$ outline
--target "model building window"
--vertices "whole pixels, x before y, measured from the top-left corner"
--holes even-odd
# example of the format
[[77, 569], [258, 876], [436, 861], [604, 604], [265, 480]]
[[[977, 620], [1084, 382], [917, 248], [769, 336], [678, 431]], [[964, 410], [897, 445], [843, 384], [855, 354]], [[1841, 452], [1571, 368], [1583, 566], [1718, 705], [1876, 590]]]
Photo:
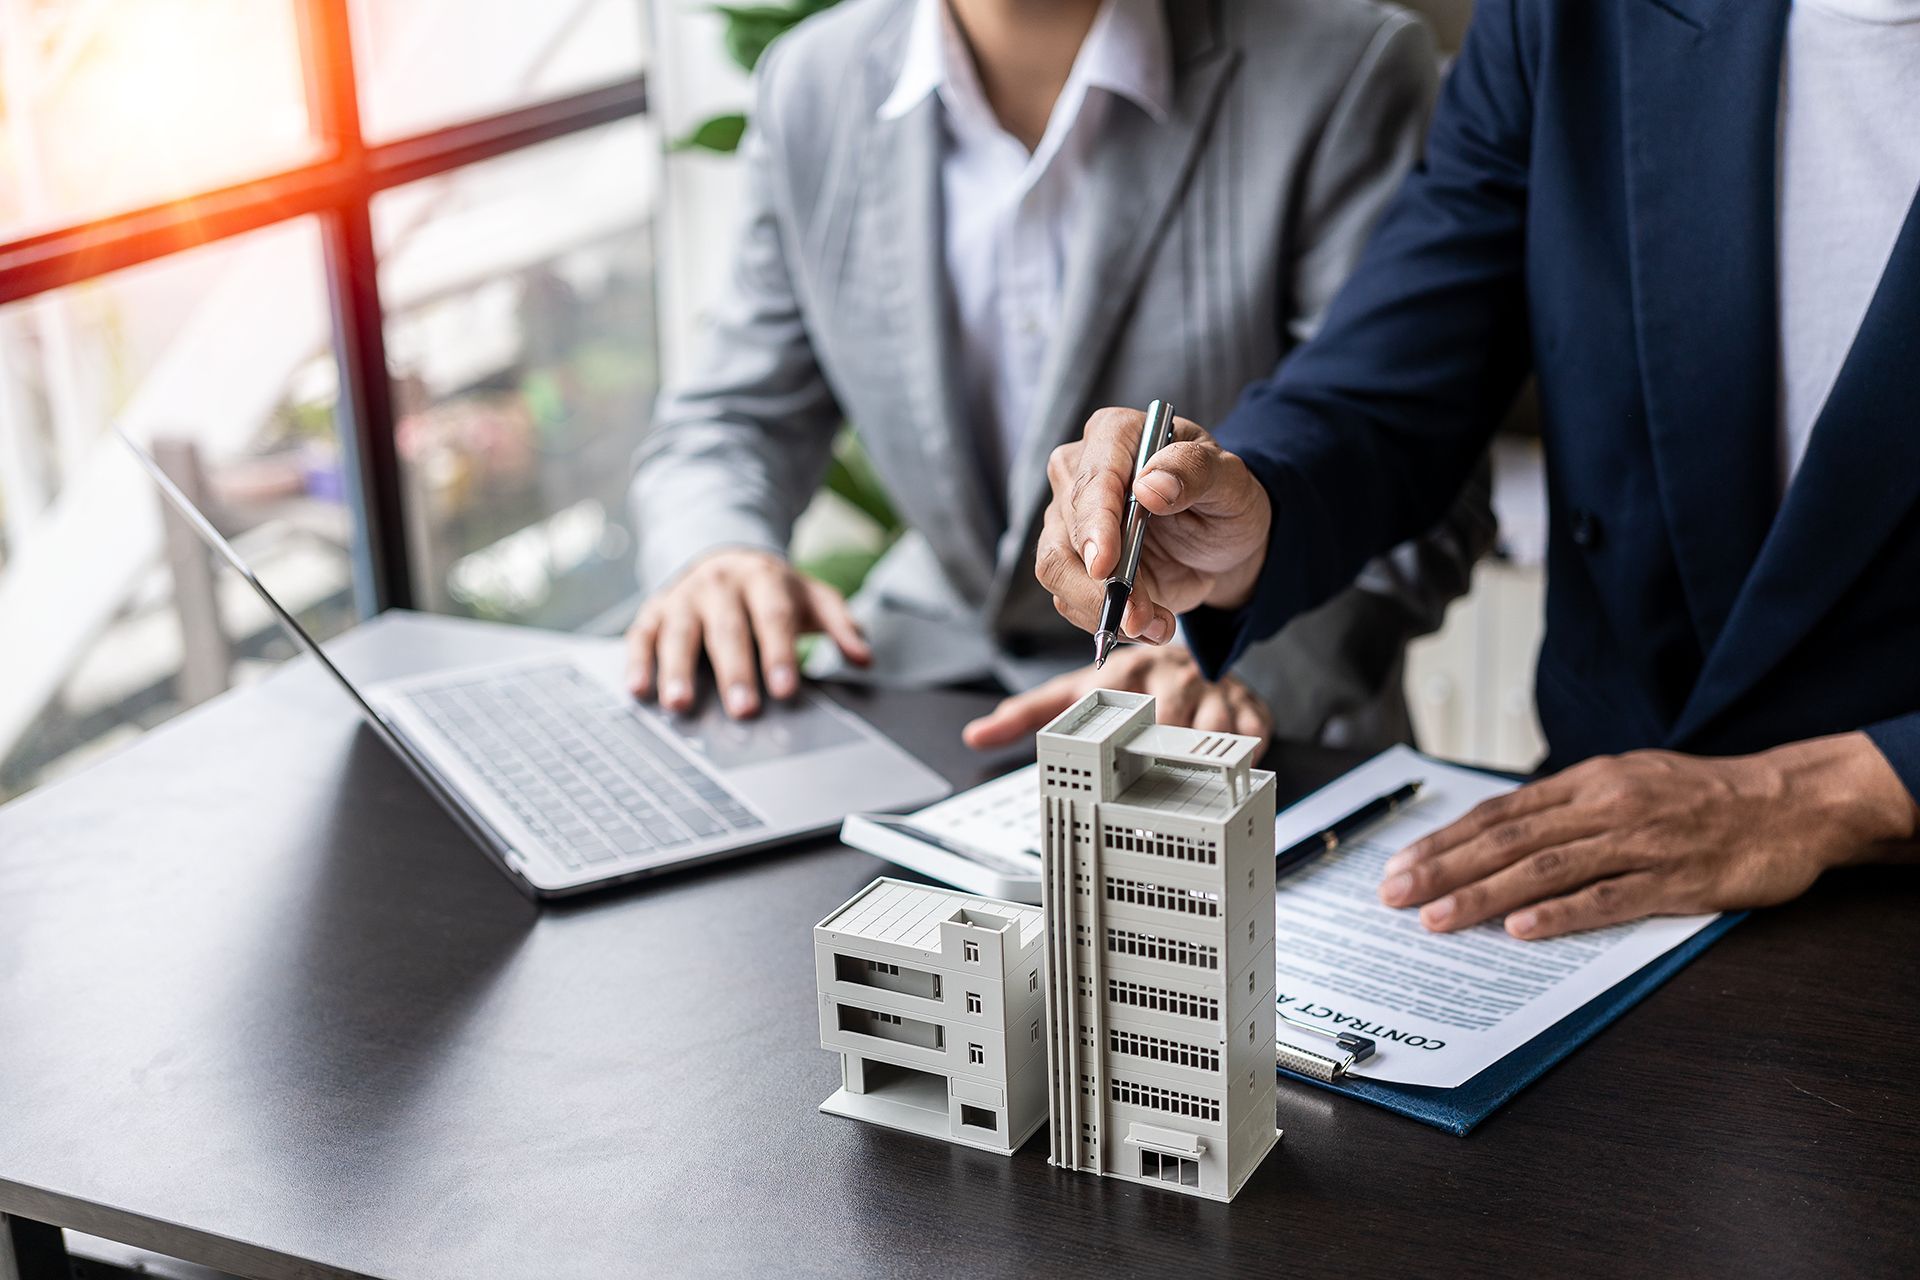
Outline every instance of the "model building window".
[[1197, 1186], [1197, 1161], [1145, 1150], [1141, 1154], [1141, 1178], [1165, 1181], [1187, 1186]]
[[1040, 1025], [1037, 1019], [1030, 1024], [1030, 1043], [1037, 1043], [1040, 1036]]
[[975, 1043], [970, 1043], [968, 1047], [970, 1064], [984, 1064], [984, 1049], [982, 1045]]
[[1114, 1102], [1143, 1107], [1217, 1123], [1220, 1117], [1218, 1101], [1153, 1085], [1139, 1084], [1109, 1076], [1109, 1098]]
[[1219, 1050], [1186, 1044], [1177, 1041], [1109, 1028], [1109, 1046], [1112, 1053], [1129, 1055], [1207, 1071], [1218, 1071], [1220, 1066]]
[[1182, 994], [1144, 985], [1123, 982], [1109, 978], [1108, 983], [1109, 1000], [1115, 1003], [1175, 1013], [1181, 1015], [1212, 1020], [1218, 1017], [1218, 1002], [1210, 999]]
[[997, 1117], [994, 1111], [984, 1108], [966, 1104], [961, 1104], [961, 1124], [992, 1131], [997, 1129]]
[[1144, 905], [1164, 910], [1210, 917], [1218, 917], [1220, 897], [1219, 893], [1199, 889], [1171, 888], [1148, 882], [1109, 876], [1105, 878], [1106, 897], [1110, 901], [1133, 905]]
[[1107, 948], [1110, 952], [1209, 969], [1218, 969], [1218, 950], [1214, 947], [1127, 930], [1107, 928]]
[[978, 943], [966, 940], [963, 944], [963, 953], [965, 961], [977, 964], [980, 960], [980, 952]]
[[1038, 973], [1036, 969], [1029, 972], [1029, 992], [1039, 992]]
[[966, 995], [966, 1010], [972, 1014], [978, 1014], [982, 1012], [983, 1006], [981, 995], [969, 991]]

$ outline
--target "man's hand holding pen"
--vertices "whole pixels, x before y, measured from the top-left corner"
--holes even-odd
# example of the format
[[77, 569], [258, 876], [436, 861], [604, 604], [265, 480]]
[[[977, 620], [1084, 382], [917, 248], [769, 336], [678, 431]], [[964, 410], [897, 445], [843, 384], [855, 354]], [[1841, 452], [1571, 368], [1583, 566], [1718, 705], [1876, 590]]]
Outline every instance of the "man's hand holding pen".
[[1150, 516], [1138, 573], [1120, 628], [1124, 637], [1162, 645], [1174, 637], [1176, 615], [1205, 605], [1235, 609], [1249, 598], [1265, 557], [1271, 513], [1266, 492], [1238, 457], [1222, 449], [1201, 426], [1176, 417], [1173, 438], [1134, 476], [1134, 463], [1146, 416], [1138, 410], [1108, 408], [1091, 417], [1082, 440], [1056, 448], [1048, 463], [1052, 492], [1036, 554], [1036, 574], [1062, 615], [1089, 632], [1096, 630], [1107, 581], [1120, 563], [1128, 486]]
[[[1592, 760], [1479, 806], [1459, 821], [1410, 847], [1389, 862], [1380, 894], [1387, 905], [1416, 908], [1428, 929], [1447, 932], [1499, 917], [1518, 938], [1541, 938], [1655, 914], [1677, 914], [1765, 905], [1799, 894], [1823, 867], [1913, 848], [1920, 812], [1889, 764], [1862, 732], [1788, 744], [1746, 758], [1710, 759], [1649, 750]], [[1091, 632], [1119, 554], [1128, 487], [1150, 514], [1137, 581], [1121, 625], [1126, 636], [1160, 645], [1173, 637], [1175, 616], [1200, 606], [1236, 609], [1249, 599], [1267, 554], [1273, 512], [1266, 491], [1244, 464], [1195, 423], [1176, 418], [1173, 440], [1134, 474], [1143, 414], [1106, 408], [1089, 420], [1083, 441], [1056, 449], [1050, 463], [1051, 494], [1035, 570], [1063, 616]]]

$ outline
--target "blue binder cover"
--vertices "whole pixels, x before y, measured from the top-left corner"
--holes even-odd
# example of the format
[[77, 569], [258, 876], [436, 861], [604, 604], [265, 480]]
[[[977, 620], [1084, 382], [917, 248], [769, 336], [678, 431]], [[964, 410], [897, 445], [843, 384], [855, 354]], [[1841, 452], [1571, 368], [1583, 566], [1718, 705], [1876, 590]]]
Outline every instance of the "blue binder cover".
[[1660, 985], [1746, 916], [1744, 912], [1726, 914], [1456, 1088], [1436, 1088], [1351, 1078], [1328, 1084], [1278, 1067], [1279, 1076], [1366, 1101], [1463, 1137], [1485, 1118]]

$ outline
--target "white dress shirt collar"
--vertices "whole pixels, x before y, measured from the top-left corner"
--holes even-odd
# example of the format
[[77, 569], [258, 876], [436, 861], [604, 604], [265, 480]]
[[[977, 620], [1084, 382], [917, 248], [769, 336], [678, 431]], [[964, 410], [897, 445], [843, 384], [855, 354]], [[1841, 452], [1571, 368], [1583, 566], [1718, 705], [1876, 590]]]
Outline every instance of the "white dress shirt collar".
[[[1081, 47], [1050, 122], [1073, 118], [1080, 98], [1088, 88], [1100, 88], [1131, 101], [1157, 122], [1164, 122], [1171, 110], [1172, 82], [1170, 43], [1161, 0], [1105, 0]], [[998, 126], [985, 99], [972, 58], [946, 0], [917, 0], [900, 74], [877, 114], [884, 120], [904, 116], [930, 94], [938, 93], [959, 127]]]
[[898, 81], [879, 111], [883, 120], [900, 118], [936, 99], [941, 128], [942, 250], [957, 341], [953, 354], [965, 413], [984, 473], [1004, 479], [1020, 461], [1048, 370], [1070, 265], [1084, 245], [1081, 225], [1097, 140], [1113, 110], [1129, 100], [1155, 121], [1167, 118], [1171, 100], [1171, 61], [1162, 0], [1104, 0], [1032, 153], [999, 124], [981, 88], [972, 57], [946, 0], [918, 0]]

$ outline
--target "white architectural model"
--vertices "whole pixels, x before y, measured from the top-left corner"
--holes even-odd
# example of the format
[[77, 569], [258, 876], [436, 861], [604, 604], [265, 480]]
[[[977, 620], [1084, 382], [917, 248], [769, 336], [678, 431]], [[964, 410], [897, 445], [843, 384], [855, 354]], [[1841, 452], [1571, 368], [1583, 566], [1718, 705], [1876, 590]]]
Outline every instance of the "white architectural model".
[[1042, 915], [1037, 908], [882, 877], [814, 928], [821, 1045], [842, 1055], [843, 1085], [820, 1110], [1011, 1155], [1047, 1118]]
[[1275, 1144], [1274, 778], [1249, 767], [1259, 746], [1251, 737], [1157, 725], [1151, 696], [1100, 690], [1081, 700], [1038, 733], [1049, 995], [1048, 1045], [1053, 1164], [1226, 1200], [1232, 1198]]

